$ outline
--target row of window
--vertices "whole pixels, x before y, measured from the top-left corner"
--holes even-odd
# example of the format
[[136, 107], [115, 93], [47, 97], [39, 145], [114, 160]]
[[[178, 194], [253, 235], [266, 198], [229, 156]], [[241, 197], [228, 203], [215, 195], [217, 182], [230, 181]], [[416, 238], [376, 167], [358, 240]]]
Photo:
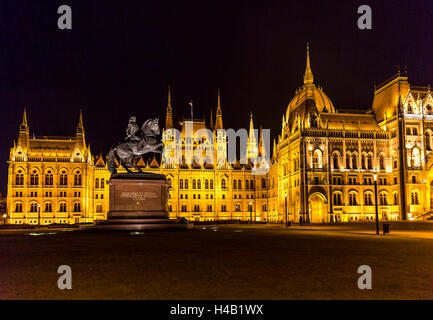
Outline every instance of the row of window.
[[[39, 175], [36, 170], [33, 170], [30, 175], [30, 186], [39, 186]], [[15, 176], [15, 183], [18, 187], [24, 185], [24, 174], [22, 170], [18, 170]], [[62, 171], [59, 176], [59, 185], [68, 186], [68, 176], [66, 171]], [[54, 182], [54, 177], [50, 170], [45, 176], [45, 186], [52, 186]], [[76, 172], [74, 175], [73, 182], [75, 186], [82, 186], [82, 176], [80, 172]]]
[[[364, 205], [369, 206], [374, 205], [373, 198], [373, 192], [364, 192]], [[349, 195], [349, 206], [355, 206], [360, 205], [358, 202], [358, 194], [352, 191]], [[342, 198], [343, 196], [341, 192], [337, 192], [333, 194], [333, 205], [339, 206], [343, 204]], [[378, 194], [379, 205], [389, 205], [387, 195], [384, 191]], [[412, 191], [410, 195], [410, 205], [419, 205], [419, 201], [418, 192]], [[392, 205], [399, 205], [399, 200], [398, 193], [393, 193], [393, 201]]]
[[[29, 212], [33, 213], [37, 213], [39, 209], [39, 204], [35, 202], [31, 202], [33, 203], [30, 203]], [[15, 212], [18, 213], [22, 213], [23, 211], [23, 203], [19, 202], [15, 202]], [[50, 202], [45, 202], [44, 212], [52, 212], [53, 210], [53, 204]], [[64, 201], [59, 204], [59, 212], [67, 212], [67, 205]], [[73, 212], [81, 212], [81, 203], [77, 202], [73, 204]]]

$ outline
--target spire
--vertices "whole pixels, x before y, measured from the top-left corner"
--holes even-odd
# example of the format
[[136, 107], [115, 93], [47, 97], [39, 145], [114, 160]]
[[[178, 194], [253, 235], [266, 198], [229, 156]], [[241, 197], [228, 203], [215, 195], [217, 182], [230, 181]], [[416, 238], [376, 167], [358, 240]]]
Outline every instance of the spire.
[[26, 109], [25, 107], [24, 109], [23, 116], [21, 126], [27, 128], [28, 128], [27, 118]]
[[80, 129], [84, 131], [83, 120], [82, 113], [82, 109], [80, 109], [79, 120], [79, 121], [78, 125], [77, 130]]
[[28, 124], [27, 119], [26, 109], [24, 108], [22, 123], [20, 124], [19, 131], [18, 146], [21, 146], [25, 152], [26, 152], [29, 141], [29, 128]]
[[220, 115], [222, 115], [221, 105], [220, 98], [220, 90], [218, 87], [218, 91], [217, 106], [217, 116]]
[[172, 128], [173, 126], [172, 110], [171, 101], [170, 84], [168, 87], [168, 98], [166, 112], [166, 122], [165, 127], [168, 128]]
[[29, 128], [27, 120], [27, 117], [26, 108], [24, 108], [22, 122], [20, 125], [20, 132], [24, 132], [28, 133], [29, 132]]
[[82, 113], [82, 109], [80, 109], [79, 120], [76, 131], [76, 137], [77, 143], [81, 144], [82, 147], [85, 147], [86, 145], [85, 141], [85, 137], [83, 121]]
[[307, 43], [307, 52], [306, 63], [306, 67], [304, 77], [304, 85], [313, 84], [313, 76], [310, 65], [309, 47], [309, 43]]
[[222, 112], [221, 106], [220, 93], [220, 89], [218, 89], [218, 93], [217, 104], [216, 118], [215, 129], [223, 129]]
[[249, 134], [247, 150], [247, 158], [250, 159], [256, 160], [257, 156], [257, 141], [254, 133], [253, 116], [251, 112], [250, 114], [250, 119]]

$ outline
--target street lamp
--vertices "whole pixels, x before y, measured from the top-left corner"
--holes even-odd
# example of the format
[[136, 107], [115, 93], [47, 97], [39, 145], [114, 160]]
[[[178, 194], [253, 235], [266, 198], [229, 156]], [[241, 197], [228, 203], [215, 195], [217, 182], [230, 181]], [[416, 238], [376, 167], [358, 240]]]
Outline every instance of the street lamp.
[[250, 201], [249, 204], [250, 218], [250, 222], [252, 225], [252, 201]]
[[287, 210], [287, 192], [285, 192], [285, 222], [286, 228], [288, 227], [288, 223]]
[[40, 208], [41, 206], [39, 202], [38, 207], [38, 229], [40, 229]]
[[7, 220], [7, 214], [5, 213], [3, 214], [4, 224], [6, 224]]
[[375, 174], [373, 175], [374, 179], [374, 183], [375, 197], [375, 205], [376, 223], [376, 234], [379, 235], [379, 224], [378, 207], [378, 203], [377, 186], [377, 174]]

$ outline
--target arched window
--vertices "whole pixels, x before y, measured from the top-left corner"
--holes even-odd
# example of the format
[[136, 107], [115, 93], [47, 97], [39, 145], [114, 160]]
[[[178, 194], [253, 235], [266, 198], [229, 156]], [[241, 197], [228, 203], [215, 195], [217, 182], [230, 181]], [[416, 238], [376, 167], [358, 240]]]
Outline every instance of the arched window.
[[15, 178], [15, 183], [17, 186], [21, 186], [24, 185], [24, 175], [22, 171], [20, 170], [18, 170], [18, 171]]
[[347, 153], [346, 156], [346, 169], [350, 169], [351, 167], [351, 157], [350, 153]]
[[255, 189], [254, 182], [254, 180], [250, 180], [250, 189], [253, 190]]
[[412, 161], [411, 165], [416, 167], [421, 166], [421, 159], [420, 150], [417, 148], [413, 148], [412, 153]]
[[77, 171], [74, 175], [74, 185], [77, 186], [81, 186], [82, 182], [82, 177], [81, 172]]
[[226, 180], [223, 178], [221, 181], [221, 187], [222, 189], [226, 189]]
[[210, 181], [210, 189], [213, 189], [214, 187], [214, 182], [212, 178]]
[[205, 183], [205, 189], [209, 189], [209, 182], [206, 178]]
[[372, 155], [370, 154], [368, 154], [367, 159], [367, 168], [369, 169], [373, 169], [372, 159]]
[[34, 213], [38, 212], [38, 204], [36, 202], [32, 202], [30, 208], [30, 212]]
[[197, 180], [193, 179], [192, 184], [192, 189], [196, 189], [196, 181]]
[[333, 204], [336, 205], [340, 205], [342, 204], [342, 200], [341, 193], [334, 193], [333, 196]]
[[201, 189], [201, 181], [199, 178], [197, 181], [197, 189]]
[[364, 154], [362, 154], [361, 157], [361, 161], [362, 169], [366, 169], [366, 158]]
[[180, 179], [179, 184], [179, 189], [183, 189], [184, 187], [183, 179]]
[[384, 170], [385, 168], [384, 160], [384, 156], [385, 155], [381, 154], [379, 156], [379, 164], [380, 170]]
[[238, 183], [238, 189], [241, 190], [242, 188], [242, 182], [239, 178]]
[[50, 169], [46, 174], [45, 177], [45, 185], [48, 186], [52, 186], [53, 184], [53, 174]]
[[365, 193], [364, 194], [364, 205], [369, 206], [370, 206], [374, 203], [372, 203], [372, 198], [371, 193], [367, 192]]
[[425, 142], [426, 150], [427, 150], [431, 151], [432, 150], [431, 147], [431, 137], [429, 133], [430, 132], [425, 132]]
[[335, 153], [333, 155], [333, 168], [335, 169], [339, 169], [338, 160], [338, 155], [339, 154]]
[[184, 184], [185, 189], [188, 189], [188, 179], [185, 179]]
[[417, 205], [419, 204], [418, 193], [414, 191], [412, 191], [411, 194], [411, 205]]
[[74, 212], [81, 212], [81, 204], [79, 202], [75, 202], [74, 205]]
[[96, 207], [96, 212], [98, 213], [102, 213], [103, 212], [102, 208], [102, 204], [97, 204]]
[[249, 188], [249, 180], [246, 180], [245, 183], [245, 187], [247, 191]]
[[95, 187], [96, 189], [99, 188], [99, 178], [96, 178], [95, 181]]
[[65, 212], [67, 211], [66, 204], [65, 202], [62, 202], [60, 203], [59, 212]]
[[23, 211], [23, 206], [21, 202], [17, 202], [15, 205], [15, 212], [20, 213], [24, 212]]
[[62, 170], [60, 176], [60, 185], [62, 186], [66, 186], [67, 184], [67, 174], [65, 170]]
[[34, 170], [31, 172], [30, 181], [30, 185], [35, 186], [37, 186], [39, 183], [39, 178], [38, 174], [36, 170]]
[[398, 193], [396, 193], [392, 194], [394, 195], [394, 203], [392, 204], [396, 205], [399, 205], [399, 200]]
[[266, 187], [266, 180], [267, 179], [263, 178], [261, 180], [262, 189], [265, 189]]
[[237, 180], [233, 180], [233, 189], [237, 189]]
[[386, 193], [383, 192], [379, 194], [379, 201], [380, 205], [385, 205], [389, 204], [387, 202], [387, 197]]
[[105, 187], [105, 182], [104, 178], [101, 178], [100, 183], [100, 188], [104, 189]]
[[349, 194], [349, 205], [352, 206], [356, 206], [357, 204], [357, 196], [355, 192], [353, 192]]
[[357, 169], [358, 167], [358, 158], [356, 153], [352, 155], [352, 167], [353, 169]]
[[50, 202], [46, 202], [45, 205], [45, 212], [52, 212], [52, 203]]
[[317, 149], [313, 152], [313, 156], [312, 163], [313, 168], [321, 168], [322, 166], [322, 154], [321, 150]]

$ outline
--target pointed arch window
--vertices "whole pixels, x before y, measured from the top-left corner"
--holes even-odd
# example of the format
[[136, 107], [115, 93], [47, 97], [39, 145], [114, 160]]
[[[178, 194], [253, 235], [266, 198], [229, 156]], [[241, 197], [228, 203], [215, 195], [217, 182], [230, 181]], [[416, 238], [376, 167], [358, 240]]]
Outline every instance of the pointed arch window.
[[417, 205], [419, 204], [418, 193], [414, 191], [412, 192], [411, 193], [411, 205]]
[[103, 189], [105, 188], [105, 182], [104, 178], [101, 178], [100, 183], [100, 188]]
[[66, 186], [67, 184], [67, 180], [68, 180], [66, 171], [64, 170], [62, 170], [60, 176], [60, 185], [62, 186]]
[[431, 145], [431, 136], [429, 132], [425, 132], [425, 142], [426, 150], [432, 151], [430, 150], [432, 150]]
[[179, 182], [179, 189], [183, 189], [184, 188], [184, 184], [183, 179], [180, 179]]
[[337, 153], [334, 153], [333, 156], [333, 168], [335, 169], [339, 169], [338, 161], [338, 157], [339, 158]]
[[237, 189], [237, 180], [233, 180], [233, 189]]
[[364, 205], [369, 206], [373, 205], [372, 200], [372, 194], [370, 192], [366, 192], [364, 195]]
[[206, 179], [205, 182], [205, 189], [209, 189], [209, 180]]
[[17, 202], [15, 205], [15, 212], [20, 213], [24, 212], [23, 211], [23, 206], [21, 202]]
[[59, 212], [66, 212], [67, 210], [66, 203], [64, 202], [62, 202], [60, 203]]
[[98, 189], [99, 187], [99, 178], [96, 178], [95, 181], [95, 188]]
[[238, 183], [238, 189], [241, 190], [242, 188], [242, 182], [239, 178]]
[[33, 186], [37, 186], [39, 183], [39, 176], [36, 170], [34, 170], [31, 172], [30, 181], [30, 185]]
[[77, 171], [74, 175], [74, 185], [77, 186], [81, 186], [82, 184], [82, 177], [81, 172]]
[[317, 149], [313, 152], [313, 156], [312, 163], [313, 168], [321, 168], [322, 166], [322, 154], [321, 150]]
[[214, 182], [212, 178], [210, 181], [210, 189], [214, 189]]
[[221, 187], [222, 189], [226, 189], [226, 180], [223, 178], [221, 181]]
[[17, 186], [21, 186], [24, 185], [24, 175], [22, 171], [20, 170], [18, 170], [18, 172], [15, 177], [15, 183]]
[[372, 159], [372, 155], [370, 153], [367, 157], [367, 168], [371, 170], [372, 169], [373, 169]]
[[384, 170], [385, 169], [384, 156], [385, 155], [381, 154], [379, 156], [379, 166], [380, 170]]
[[352, 167], [353, 169], [357, 169], [358, 167], [358, 157], [356, 153], [352, 155]]

